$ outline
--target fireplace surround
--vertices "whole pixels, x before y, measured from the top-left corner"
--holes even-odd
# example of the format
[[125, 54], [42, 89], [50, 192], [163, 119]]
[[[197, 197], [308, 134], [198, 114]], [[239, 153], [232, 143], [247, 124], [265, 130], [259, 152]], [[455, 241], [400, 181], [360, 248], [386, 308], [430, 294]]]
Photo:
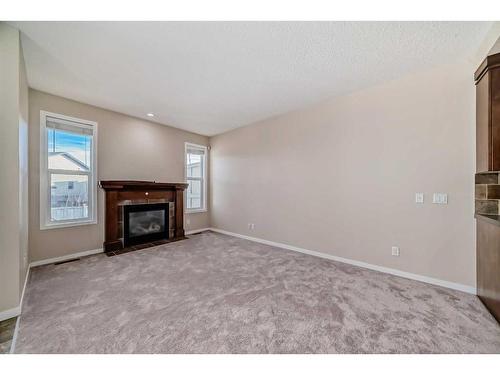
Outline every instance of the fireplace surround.
[[160, 243], [185, 239], [183, 223], [184, 210], [183, 193], [188, 185], [184, 183], [160, 183], [152, 181], [126, 181], [114, 180], [112, 181], [100, 181], [100, 187], [105, 190], [105, 240], [103, 246], [104, 250], [109, 256], [123, 250], [133, 249], [138, 245], [142, 247], [154, 246]]

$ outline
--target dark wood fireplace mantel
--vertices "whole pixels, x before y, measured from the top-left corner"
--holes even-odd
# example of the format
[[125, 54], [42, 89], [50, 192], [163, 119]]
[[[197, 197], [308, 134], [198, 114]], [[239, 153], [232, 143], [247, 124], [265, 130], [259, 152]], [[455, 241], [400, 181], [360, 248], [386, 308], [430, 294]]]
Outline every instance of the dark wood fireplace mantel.
[[123, 234], [120, 206], [127, 204], [138, 204], [164, 202], [174, 202], [175, 212], [173, 227], [174, 231], [173, 237], [168, 239], [173, 241], [185, 238], [183, 222], [184, 212], [183, 192], [189, 185], [185, 183], [163, 183], [151, 181], [108, 180], [106, 181], [100, 181], [99, 186], [105, 190], [106, 197], [105, 214], [105, 240], [103, 247], [105, 252], [111, 252], [120, 250], [124, 247], [122, 239]]
[[188, 187], [188, 183], [164, 183], [152, 181], [117, 180], [116, 180], [109, 180], [105, 181], [100, 181], [100, 187], [106, 190], [168, 190], [177, 189], [184, 190]]

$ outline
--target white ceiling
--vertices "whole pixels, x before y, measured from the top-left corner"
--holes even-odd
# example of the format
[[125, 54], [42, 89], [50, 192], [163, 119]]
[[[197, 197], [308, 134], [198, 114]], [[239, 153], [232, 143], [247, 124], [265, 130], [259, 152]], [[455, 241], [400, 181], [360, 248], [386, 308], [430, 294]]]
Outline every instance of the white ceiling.
[[275, 115], [303, 107], [318, 101], [470, 55], [475, 52], [491, 26], [489, 22], [163, 22], [11, 22], [21, 30], [29, 84], [32, 88], [142, 118], [149, 112], [156, 114], [154, 121], [205, 135], [213, 135]]

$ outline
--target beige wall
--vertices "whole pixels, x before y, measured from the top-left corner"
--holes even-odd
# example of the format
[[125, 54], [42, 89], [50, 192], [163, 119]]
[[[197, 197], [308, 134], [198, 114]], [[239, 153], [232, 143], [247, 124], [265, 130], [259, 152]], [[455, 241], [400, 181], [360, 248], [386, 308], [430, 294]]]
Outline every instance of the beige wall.
[[[98, 180], [122, 179], [151, 180], [170, 182], [184, 182], [184, 142], [190, 142], [204, 145], [208, 145], [208, 138], [166, 126], [95, 107], [31, 89], [29, 95], [29, 127], [30, 147], [29, 158], [30, 166], [29, 183], [30, 207], [29, 240], [31, 261], [35, 261], [93, 249], [102, 248], [104, 237], [104, 192], [98, 189], [98, 225], [88, 225], [68, 228], [40, 230], [39, 217], [39, 124], [40, 110], [44, 110], [70, 116], [98, 122]], [[210, 226], [208, 213], [186, 214], [191, 224], [185, 224], [186, 231]]]
[[0, 320], [19, 314], [19, 304], [26, 268], [21, 262], [22, 256], [21, 246], [27, 245], [25, 233], [26, 212], [22, 207], [22, 199], [23, 183], [26, 179], [26, 161], [24, 157], [27, 146], [24, 130], [26, 125], [27, 113], [27, 89], [24, 71], [24, 63], [20, 46], [19, 31], [0, 21], [0, 148], [1, 152], [0, 163], [0, 205], [1, 209], [0, 220]]
[[491, 55], [495, 54], [500, 53], [500, 38], [498, 38], [494, 45], [491, 48], [488, 54], [489, 55]]
[[[328, 101], [308, 109], [294, 112], [242, 128], [211, 138], [211, 225], [216, 228], [356, 260], [471, 286], [475, 286], [475, 254], [473, 209], [474, 143], [474, 86], [472, 75], [476, 67], [468, 63], [458, 62]], [[433, 192], [448, 192], [449, 205], [431, 204]], [[416, 192], [425, 192], [425, 205], [414, 204]], [[400, 246], [401, 257], [391, 257], [391, 246]], [[255, 230], [249, 230], [247, 223], [255, 223]]]

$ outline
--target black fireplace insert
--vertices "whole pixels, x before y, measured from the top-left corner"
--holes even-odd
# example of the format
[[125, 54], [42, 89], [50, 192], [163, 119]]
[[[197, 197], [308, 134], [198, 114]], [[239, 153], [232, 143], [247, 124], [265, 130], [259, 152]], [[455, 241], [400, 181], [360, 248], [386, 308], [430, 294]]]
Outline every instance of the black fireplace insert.
[[125, 205], [123, 208], [123, 239], [125, 247], [162, 240], [169, 238], [169, 203], [155, 203], [153, 204], [139, 204]]

